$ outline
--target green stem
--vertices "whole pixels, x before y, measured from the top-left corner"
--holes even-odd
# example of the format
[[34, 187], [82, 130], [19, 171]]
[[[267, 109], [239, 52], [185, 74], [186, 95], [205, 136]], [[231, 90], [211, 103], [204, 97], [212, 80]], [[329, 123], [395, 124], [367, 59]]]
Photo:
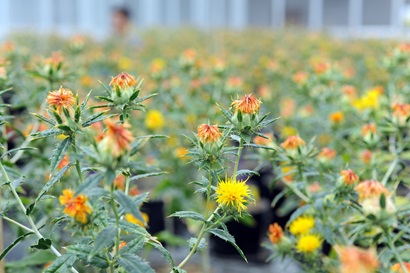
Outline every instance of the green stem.
[[386, 173], [384, 177], [383, 178], [381, 183], [384, 185], [386, 185], [395, 168], [399, 161], [399, 159], [396, 155], [394, 159], [392, 162], [389, 167], [389, 168]]
[[[120, 233], [119, 222], [120, 218], [118, 213], [116, 203], [115, 205], [114, 190], [114, 184], [112, 184], [111, 189], [111, 191], [110, 202], [114, 213], [117, 232], [115, 240], [115, 251], [113, 261], [116, 260], [117, 257], [119, 253], [120, 239]], [[115, 272], [113, 270], [113, 267], [111, 271], [111, 263], [110, 268], [111, 272]]]
[[239, 142], [239, 145], [237, 153], [236, 158], [234, 169], [233, 175], [235, 179], [237, 176], [238, 168], [241, 155], [243, 148], [243, 139], [241, 138]]
[[28, 232], [33, 232], [33, 230], [18, 222], [12, 219], [5, 216], [2, 216], [3, 219], [15, 225], [16, 225], [21, 228]]
[[[15, 189], [12, 186], [8, 175], [2, 163], [0, 161], [0, 168], [3, 175], [9, 187], [19, 206], [26, 217], [31, 227], [31, 231], [40, 239], [44, 239], [44, 236], [40, 233], [31, 216], [26, 214], [26, 209], [19, 196]], [[61, 257], [61, 253], [52, 245], [51, 244], [50, 249], [57, 257]], [[70, 268], [73, 273], [78, 273], [78, 271], [73, 267]]]
[[402, 269], [403, 273], [409, 273], [398, 251], [394, 244], [394, 243], [391, 238], [388, 230], [384, 229], [384, 231], [386, 238], [388, 242], [389, 247], [393, 252], [395, 257], [398, 261]]
[[208, 221], [204, 222], [200, 232], [196, 241], [194, 245], [189, 253], [183, 261], [176, 267], [181, 268], [190, 260], [190, 259], [195, 253], [198, 247], [201, 240], [205, 234], [205, 233], [208, 229], [208, 225], [213, 219], [215, 214], [219, 209], [219, 205], [212, 214], [207, 220]]
[[[82, 183], [84, 180], [83, 181], [83, 176], [81, 170], [81, 166], [79, 160], [77, 159], [75, 163], [76, 170], [79, 177], [80, 182]], [[77, 150], [75, 136], [73, 136], [72, 139], [73, 146], [74, 152], [75, 152], [77, 156], [78, 155], [78, 151]]]

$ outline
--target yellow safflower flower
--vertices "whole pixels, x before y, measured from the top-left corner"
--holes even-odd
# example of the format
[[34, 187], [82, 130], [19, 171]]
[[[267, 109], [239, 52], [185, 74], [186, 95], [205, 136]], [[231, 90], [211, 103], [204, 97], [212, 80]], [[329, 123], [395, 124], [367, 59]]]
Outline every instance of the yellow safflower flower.
[[311, 253], [320, 248], [322, 241], [319, 235], [313, 234], [305, 234], [298, 238], [296, 248], [298, 252], [307, 253]]
[[223, 181], [219, 181], [216, 191], [216, 200], [219, 205], [222, 205], [230, 209], [234, 209], [240, 213], [247, 209], [246, 205], [252, 198], [251, 192], [248, 185], [247, 186], [246, 181], [237, 181], [236, 178], [228, 178]]
[[142, 212], [141, 213], [141, 214], [145, 222], [144, 224], [140, 219], [136, 218], [133, 214], [129, 213], [125, 214], [124, 219], [128, 222], [138, 225], [142, 227], [146, 227], [146, 223], [148, 223], [149, 219], [148, 215], [146, 213]]
[[147, 113], [145, 121], [145, 125], [146, 125], [148, 129], [153, 130], [160, 130], [164, 125], [165, 124], [163, 116], [161, 112], [157, 110], [149, 110]]
[[289, 229], [290, 232], [295, 235], [304, 234], [308, 233], [314, 226], [315, 225], [315, 221], [313, 217], [311, 216], [300, 216], [291, 223]]

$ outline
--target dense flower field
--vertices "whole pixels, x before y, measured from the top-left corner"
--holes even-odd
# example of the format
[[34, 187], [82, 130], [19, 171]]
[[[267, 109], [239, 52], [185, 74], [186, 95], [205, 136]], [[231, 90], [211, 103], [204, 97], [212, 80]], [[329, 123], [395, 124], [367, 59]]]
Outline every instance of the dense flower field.
[[[248, 253], [231, 231], [230, 224], [236, 221], [249, 226], [255, 225], [255, 212], [265, 203], [272, 204], [263, 218], [270, 226], [261, 224], [260, 232], [264, 248], [272, 252], [271, 259], [287, 256], [293, 258], [305, 272], [373, 273], [378, 272], [410, 272], [409, 184], [410, 70], [410, 45], [394, 41], [340, 40], [322, 35], [301, 33], [276, 33], [260, 31], [203, 33], [186, 30], [175, 32], [151, 31], [142, 36], [144, 44], [134, 48], [113, 41], [99, 42], [80, 36], [69, 38], [14, 35], [0, 46], [1, 218], [11, 228], [15, 241], [9, 246], [5, 245], [0, 258], [7, 261], [7, 253], [24, 240], [34, 242], [21, 261], [0, 264], [10, 272], [155, 272], [143, 258], [146, 252], [155, 249], [163, 255], [170, 272], [185, 272], [186, 265], [195, 254], [207, 257], [211, 240], [219, 238], [230, 243], [245, 260]], [[170, 246], [186, 247], [187, 256], [180, 260], [174, 258]], [[165, 212], [149, 209], [158, 199], [163, 203]], [[175, 230], [176, 222], [187, 228], [182, 235]]]

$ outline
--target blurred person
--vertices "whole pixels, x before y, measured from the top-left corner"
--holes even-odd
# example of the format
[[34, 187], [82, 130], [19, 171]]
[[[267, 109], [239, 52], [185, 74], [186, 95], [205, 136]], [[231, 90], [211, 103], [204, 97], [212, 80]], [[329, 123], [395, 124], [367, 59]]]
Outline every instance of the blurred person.
[[132, 15], [129, 9], [125, 7], [117, 7], [113, 9], [112, 16], [113, 37], [116, 42], [122, 42], [129, 45], [134, 46], [142, 46], [142, 41], [139, 35], [138, 35], [136, 27], [132, 23], [131, 19]]

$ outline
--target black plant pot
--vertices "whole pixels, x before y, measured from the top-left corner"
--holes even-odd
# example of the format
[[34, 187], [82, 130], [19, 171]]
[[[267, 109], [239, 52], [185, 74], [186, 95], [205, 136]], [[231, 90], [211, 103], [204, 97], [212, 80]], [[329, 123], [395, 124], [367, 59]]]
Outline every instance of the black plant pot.
[[165, 228], [164, 207], [164, 201], [160, 200], [150, 200], [142, 205], [141, 210], [143, 212], [147, 214], [149, 219], [147, 231], [151, 234], [155, 234], [160, 232], [164, 230]]
[[[237, 244], [242, 250], [249, 261], [256, 262], [264, 262], [266, 257], [263, 254], [264, 252], [261, 246], [262, 240], [266, 235], [271, 216], [269, 203], [266, 199], [262, 199], [255, 207], [250, 206], [250, 213], [253, 217], [254, 222], [253, 225], [249, 225], [232, 220], [226, 223], [228, 229], [231, 235], [233, 235]], [[236, 249], [229, 243], [213, 235], [210, 240], [211, 242], [211, 253], [220, 256], [228, 256], [231, 258], [240, 258], [240, 256]]]

